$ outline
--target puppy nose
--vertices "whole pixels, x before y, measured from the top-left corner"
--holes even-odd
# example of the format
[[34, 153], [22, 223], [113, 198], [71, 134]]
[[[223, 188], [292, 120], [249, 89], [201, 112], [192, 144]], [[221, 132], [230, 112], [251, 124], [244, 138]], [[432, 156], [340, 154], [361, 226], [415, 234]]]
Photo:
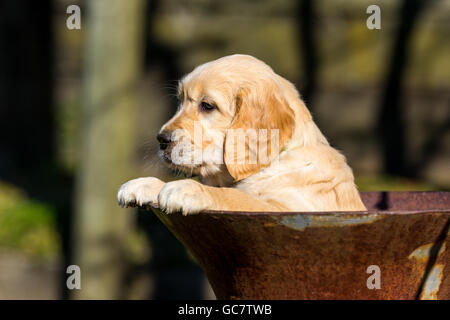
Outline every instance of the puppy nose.
[[157, 135], [157, 139], [160, 144], [160, 148], [161, 150], [165, 150], [168, 146], [168, 145], [171, 141], [171, 132], [167, 131], [163, 131]]

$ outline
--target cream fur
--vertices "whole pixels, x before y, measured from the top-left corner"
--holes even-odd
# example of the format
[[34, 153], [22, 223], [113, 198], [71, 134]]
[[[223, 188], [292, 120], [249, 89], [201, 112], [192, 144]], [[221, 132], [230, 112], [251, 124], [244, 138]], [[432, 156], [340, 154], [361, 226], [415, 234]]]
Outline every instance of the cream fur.
[[[120, 188], [118, 195], [119, 204], [123, 206], [157, 204], [168, 213], [180, 211], [184, 214], [191, 214], [206, 210], [273, 211], [366, 211], [355, 185], [352, 170], [347, 164], [344, 156], [330, 146], [314, 122], [293, 84], [278, 75], [262, 61], [248, 55], [232, 55], [201, 65], [181, 80], [179, 90], [181, 101], [179, 110], [171, 120], [162, 127], [161, 131], [175, 132], [177, 141], [170, 144], [172, 148], [182, 141], [203, 154], [201, 163], [175, 165], [167, 155], [167, 151], [160, 150], [159, 154], [171, 168], [175, 168], [189, 174], [198, 175], [201, 183], [191, 180], [181, 180], [165, 183], [155, 178], [142, 178], [129, 181]], [[281, 144], [275, 153], [276, 157], [265, 164], [259, 158], [256, 164], [227, 162], [226, 154], [227, 128], [237, 128], [274, 129], [279, 129]], [[203, 100], [218, 108], [210, 112], [202, 112], [198, 107]], [[194, 139], [194, 123], [199, 123], [203, 139], [199, 142]]]

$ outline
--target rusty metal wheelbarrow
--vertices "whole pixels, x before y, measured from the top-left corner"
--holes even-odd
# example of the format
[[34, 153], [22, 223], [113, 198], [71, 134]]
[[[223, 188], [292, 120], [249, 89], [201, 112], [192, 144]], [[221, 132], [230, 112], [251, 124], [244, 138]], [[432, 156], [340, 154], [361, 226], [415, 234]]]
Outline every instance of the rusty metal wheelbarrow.
[[210, 211], [190, 216], [178, 214], [167, 215], [153, 207], [154, 212], [194, 256], [206, 274], [218, 299], [450, 299], [450, 250], [449, 246], [450, 192], [367, 192], [361, 194], [368, 212], [267, 213], [231, 212]]

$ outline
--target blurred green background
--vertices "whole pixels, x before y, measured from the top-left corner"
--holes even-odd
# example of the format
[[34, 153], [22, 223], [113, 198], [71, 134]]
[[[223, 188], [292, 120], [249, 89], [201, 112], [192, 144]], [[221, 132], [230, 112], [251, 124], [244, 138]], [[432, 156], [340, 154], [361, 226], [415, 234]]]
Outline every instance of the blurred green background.
[[[199, 64], [233, 53], [246, 53], [262, 59], [278, 73], [296, 84], [319, 126], [332, 145], [344, 153], [354, 171], [359, 190], [450, 190], [450, 0], [298, 0], [259, 1], [243, 0], [157, 0], [57, 0], [49, 1], [3, 0], [0, 7], [0, 299], [119, 299], [215, 298], [202, 272], [185, 250], [152, 213], [116, 207], [116, 192], [121, 183], [139, 176], [155, 176], [165, 180], [174, 179], [156, 157], [156, 132], [174, 113], [176, 102], [173, 96], [177, 79]], [[66, 269], [71, 263], [81, 266], [82, 290], [67, 290]], [[373, 3], [381, 7], [381, 30], [368, 30], [366, 8]], [[67, 7], [73, 3], [81, 8], [81, 30], [66, 28]]]

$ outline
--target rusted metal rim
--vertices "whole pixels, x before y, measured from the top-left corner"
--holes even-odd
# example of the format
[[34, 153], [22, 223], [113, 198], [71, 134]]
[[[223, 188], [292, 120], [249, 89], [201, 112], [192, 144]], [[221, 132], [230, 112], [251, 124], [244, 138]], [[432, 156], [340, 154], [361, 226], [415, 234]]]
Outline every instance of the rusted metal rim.
[[[450, 209], [446, 210], [439, 209], [437, 210], [421, 210], [385, 211], [367, 210], [369, 211], [336, 211], [314, 212], [299, 212], [295, 211], [281, 212], [273, 212], [267, 211], [263, 212], [243, 211], [229, 211], [207, 210], [202, 211], [197, 215], [220, 215], [243, 216], [255, 215], [262, 216], [278, 216], [305, 215], [320, 215], [324, 216], [329, 215], [335, 216], [352, 215], [358, 216], [377, 215], [392, 215], [396, 214], [405, 215], [412, 215], [428, 213], [435, 213], [437, 212], [445, 214], [450, 214]], [[155, 205], [151, 205], [148, 209], [155, 209], [159, 210], [159, 206]]]
[[[450, 192], [370, 192], [360, 194], [369, 211], [356, 212], [243, 212], [206, 211], [196, 215], [166, 214], [155, 208], [154, 212], [192, 254], [205, 272], [218, 299], [450, 299]], [[377, 266], [381, 275], [381, 287], [373, 289], [369, 287], [367, 268]]]
[[[381, 215], [404, 214], [414, 214], [433, 213], [438, 212], [446, 214], [450, 214], [450, 192], [422, 191], [391, 191], [387, 192], [383, 191], [378, 192], [372, 191], [370, 192], [361, 192], [361, 196], [364, 202], [369, 209], [366, 211], [336, 211], [314, 212], [302, 212], [298, 211], [280, 212], [264, 211], [266, 212], [238, 211], [231, 211], [209, 210], [202, 211], [200, 214], [209, 214], [232, 215], [247, 215], [272, 216], [295, 215], [359, 215], [363, 216], [377, 214]], [[414, 210], [401, 210], [376, 209], [370, 208], [370, 202], [368, 203], [368, 199], [383, 195], [384, 194], [388, 194], [395, 197], [393, 201], [398, 201], [396, 196], [409, 198], [413, 196], [418, 196], [422, 198], [431, 198], [426, 200], [432, 200], [425, 205], [429, 207], [428, 209]], [[159, 209], [158, 204], [154, 204], [148, 207], [150, 208]], [[439, 199], [440, 203], [436, 206], [436, 200]], [[397, 204], [401, 207], [402, 203]]]

